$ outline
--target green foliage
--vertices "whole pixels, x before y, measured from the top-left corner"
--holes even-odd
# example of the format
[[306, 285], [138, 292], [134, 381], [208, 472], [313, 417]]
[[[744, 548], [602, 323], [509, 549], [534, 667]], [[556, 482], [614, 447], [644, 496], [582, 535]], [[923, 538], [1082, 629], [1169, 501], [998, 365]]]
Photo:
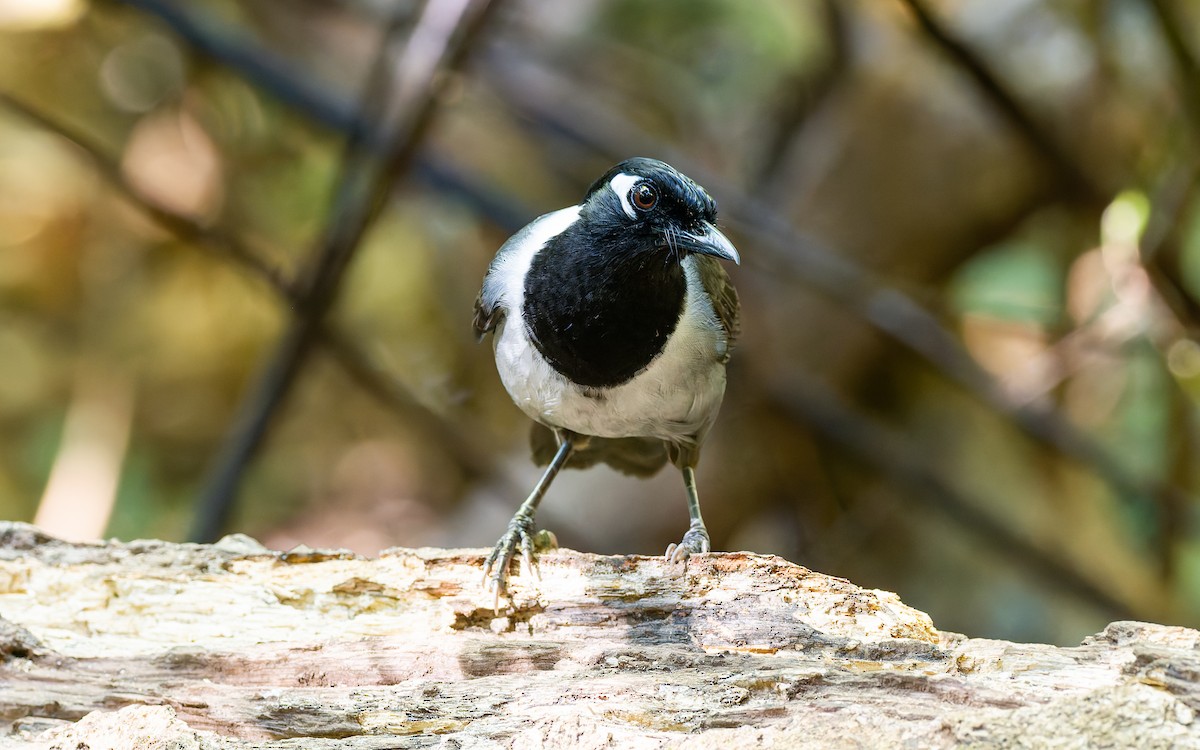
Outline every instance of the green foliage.
[[1016, 239], [985, 249], [969, 260], [957, 274], [949, 289], [950, 300], [958, 314], [978, 313], [1008, 320], [1051, 326], [1057, 323], [1062, 315], [1064, 273], [1055, 256], [1034, 241]]

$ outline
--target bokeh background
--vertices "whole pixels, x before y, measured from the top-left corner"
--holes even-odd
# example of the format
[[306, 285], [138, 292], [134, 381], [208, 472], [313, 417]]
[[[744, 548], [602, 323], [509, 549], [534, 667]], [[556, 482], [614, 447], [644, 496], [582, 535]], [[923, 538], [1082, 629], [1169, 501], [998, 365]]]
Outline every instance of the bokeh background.
[[[700, 466], [700, 493], [716, 549], [753, 549], [899, 594], [946, 630], [1068, 644], [1120, 617], [1200, 625], [1200, 517], [1197, 502], [1200, 288], [1200, 5], [1183, 0], [585, 0], [314, 0], [187, 3], [173, 0], [0, 0], [0, 518], [37, 522], [60, 536], [183, 539], [241, 530], [273, 547], [336, 546], [370, 554], [390, 545], [490, 546], [537, 475], [527, 453], [528, 424], [499, 386], [489, 347], [472, 339], [471, 305], [494, 249], [533, 216], [573, 203], [608, 165], [634, 154], [665, 158], [709, 188], [745, 261], [731, 272], [742, 296], [744, 336], [731, 365], [726, 403]], [[645, 482], [597, 469], [561, 475], [538, 515], [565, 546], [604, 553], [658, 553], [687, 528], [683, 489], [673, 470]]]

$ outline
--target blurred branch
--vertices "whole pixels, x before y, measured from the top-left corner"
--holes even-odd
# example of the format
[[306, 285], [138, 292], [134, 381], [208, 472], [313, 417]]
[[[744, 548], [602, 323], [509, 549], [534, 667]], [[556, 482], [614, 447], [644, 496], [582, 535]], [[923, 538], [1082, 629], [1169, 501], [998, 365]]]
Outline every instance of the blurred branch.
[[[389, 140], [387, 128], [366, 118], [353, 101], [328, 88], [311, 83], [310, 74], [270, 51], [255, 40], [237, 34], [234, 30], [209, 20], [190, 6], [171, 0], [115, 0], [147, 14], [164, 23], [189, 46], [189, 51], [196, 52], [234, 71], [257, 89], [293, 108], [309, 119], [357, 141], [363, 149], [382, 152]], [[504, 195], [482, 184], [443, 161], [417, 156], [411, 168], [412, 174], [435, 188], [454, 193], [475, 211], [500, 226], [513, 231], [527, 223], [528, 214]]]
[[1200, 137], [1200, 63], [1190, 48], [1183, 28], [1183, 24], [1177, 16], [1174, 7], [1166, 0], [1145, 0], [1152, 10], [1176, 68], [1179, 81], [1182, 88], [1181, 105], [1195, 133]]
[[322, 86], [278, 57], [265, 53], [259, 43], [247, 37], [240, 36], [227, 25], [206, 19], [203, 15], [190, 12], [186, 4], [172, 0], [116, 0], [121, 3], [158, 18], [169, 26], [194, 51], [217, 60], [238, 71], [242, 77], [286, 104], [302, 111], [313, 120], [356, 138], [373, 139], [375, 132], [369, 122], [363, 118], [356, 103]]
[[106, 155], [107, 149], [84, 134], [42, 113], [4, 91], [0, 91], [0, 105], [35, 123], [42, 128], [72, 143], [85, 154], [97, 172], [126, 198], [157, 222], [182, 239], [193, 242], [199, 247], [228, 258], [260, 277], [290, 301], [295, 299], [295, 291], [283, 272], [273, 266], [239, 240], [217, 228], [205, 226], [196, 220], [176, 212], [155, 198], [136, 187], [126, 179], [117, 160]]
[[[926, 8], [923, 0], [901, 0], [911, 11], [925, 34], [966, 72], [1020, 136], [1052, 166], [1065, 187], [1071, 192], [1093, 204], [1108, 203], [1107, 193], [1088, 176], [1087, 171], [1026, 109], [978, 54], [948, 31]], [[1187, 163], [1168, 178], [1153, 204], [1154, 214], [1141, 247], [1142, 261], [1160, 297], [1185, 329], [1194, 329], [1198, 314], [1198, 305], [1169, 266], [1160, 251], [1169, 241], [1194, 191], [1198, 172], [1194, 163]], [[1172, 548], [1170, 541], [1181, 530], [1173, 527], [1189, 504], [1188, 494], [1168, 482], [1127, 482], [1134, 477], [1113, 470], [1116, 466], [1098, 444], [1080, 443], [1064, 432], [1060, 437], [1076, 444], [1074, 448], [1114, 486], [1124, 493], [1137, 492], [1140, 485], [1150, 492], [1163, 516], [1159, 523], [1160, 557], [1163, 572], [1170, 572]], [[1183, 90], [1183, 107], [1193, 127], [1200, 132], [1200, 70], [1183, 34], [1181, 26], [1167, 0], [1147, 0], [1151, 5], [1176, 66]], [[1044, 423], [1036, 426], [1047, 431], [1057, 427], [1031, 412], [1032, 419]]]
[[[923, 0], [901, 0], [912, 12], [925, 34], [969, 75], [983, 93], [1023, 139], [1053, 167], [1061, 183], [1074, 195], [1092, 204], [1102, 205], [1108, 202], [1108, 192], [1093, 180], [1085, 168], [1033, 117], [980, 56], [946, 29], [929, 11]], [[1093, 467], [1107, 482], [1124, 495], [1149, 493], [1161, 508], [1176, 507], [1187, 502], [1187, 494], [1173, 485], [1157, 481], [1143, 482], [1120, 468], [1113, 457], [1097, 443], [1089, 439], [1064, 420], [1055, 418], [1047, 409], [1036, 410], [1025, 407], [1010, 412], [1015, 420], [1028, 432], [1032, 429], [1068, 449], [1067, 453]], [[1188, 98], [1193, 99], [1200, 82], [1196, 75], [1196, 64], [1163, 0], [1147, 0], [1154, 4], [1188, 88]], [[991, 379], [972, 361], [978, 375], [962, 373], [983, 385], [983, 378]], [[1189, 102], [1196, 111], [1200, 115], [1200, 104]], [[1000, 401], [1006, 400], [1002, 393], [993, 396]]]
[[1074, 595], [1104, 610], [1107, 616], [1125, 620], [1151, 616], [1155, 613], [1136, 612], [1126, 603], [1113, 596], [1056, 555], [1032, 543], [982, 509], [980, 503], [972, 500], [948, 483], [931, 467], [927, 458], [912, 450], [908, 440], [848, 407], [835, 392], [807, 377], [799, 376], [788, 380], [787, 388], [767, 388], [772, 400], [799, 422], [810, 425], [849, 453], [877, 467], [887, 478], [910, 489], [904, 496], [933, 510], [975, 534], [984, 542], [1041, 581]]
[[458, 428], [455, 422], [444, 417], [428, 407], [349, 337], [333, 330], [333, 322], [326, 322], [322, 342], [337, 364], [354, 380], [399, 415], [420, 434], [435, 440], [445, 454], [453, 459], [468, 479], [507, 483], [510, 494], [517, 495], [521, 492], [501, 471], [499, 466], [469, 436], [471, 431]]
[[1139, 254], [1144, 267], [1161, 298], [1184, 329], [1192, 335], [1196, 335], [1200, 320], [1200, 302], [1189, 291], [1183, 281], [1183, 265], [1178, 234], [1186, 211], [1193, 204], [1200, 186], [1200, 162], [1192, 158], [1171, 170], [1151, 197], [1150, 214], [1139, 245]]
[[797, 132], [834, 90], [847, 71], [849, 60], [849, 34], [847, 18], [848, 8], [838, 0], [822, 0], [820, 11], [830, 52], [814, 72], [806, 67], [787, 76], [782, 86], [772, 115], [765, 118], [769, 130], [764, 139], [767, 144], [762, 152], [753, 182], [764, 186], [757, 192], [769, 201], [773, 195], [786, 194], [779, 182], [786, 155], [794, 141]]
[[1081, 163], [1032, 115], [984, 60], [969, 46], [957, 37], [930, 13], [923, 0], [900, 0], [912, 13], [925, 35], [967, 74], [1000, 114], [1032, 149], [1050, 166], [1054, 175], [1071, 195], [1092, 204], [1103, 205], [1107, 203], [1109, 192], [1098, 185]]
[[[1200, 320], [1200, 303], [1184, 284], [1179, 231], [1185, 213], [1194, 203], [1200, 183], [1200, 163], [1192, 157], [1168, 174], [1152, 199], [1150, 216], [1139, 247], [1142, 262], [1159, 295], [1183, 326], [1187, 334], [1194, 337]], [[1146, 0], [1156, 19], [1176, 70], [1176, 77], [1182, 90], [1181, 107], [1190, 125], [1194, 140], [1200, 137], [1200, 63], [1191, 48], [1175, 8], [1168, 0]], [[1170, 394], [1173, 434], [1178, 437], [1169, 462], [1173, 481], [1181, 485], [1191, 479], [1193, 447], [1196, 441], [1192, 401], [1182, 389], [1174, 388]], [[1159, 528], [1160, 571], [1164, 580], [1173, 580], [1186, 520], [1187, 503], [1181, 498], [1171, 497], [1161, 504], [1161, 520]]]
[[[1107, 191], [1093, 181], [1085, 169], [1026, 108], [974, 50], [947, 30], [929, 11], [923, 0], [901, 0], [912, 12], [925, 34], [972, 78], [980, 90], [1030, 146], [1053, 166], [1066, 187], [1084, 199], [1100, 205], [1108, 202]], [[1183, 107], [1195, 130], [1200, 133], [1200, 65], [1189, 48], [1180, 24], [1168, 0], [1145, 0], [1152, 8], [1176, 66], [1183, 90]], [[1148, 270], [1168, 303], [1185, 326], [1192, 327], [1197, 319], [1198, 307], [1169, 269], [1164, 267], [1157, 253], [1144, 253]], [[1162, 224], [1163, 216], [1176, 220], [1185, 206], [1177, 201], [1186, 199], [1195, 180], [1196, 165], [1188, 164], [1169, 177], [1163, 193], [1167, 205], [1154, 204], [1161, 240], [1157, 244], [1163, 244], [1170, 232]]]
[[[1193, 397], [1181, 387], [1170, 388], [1168, 395], [1170, 408], [1169, 417], [1171, 428], [1170, 434], [1175, 437], [1167, 452], [1167, 467], [1173, 482], [1185, 486], [1196, 480], [1197, 426]], [[1185, 544], [1191, 535], [1188, 521], [1189, 505], [1181, 502], [1171, 502], [1162, 507], [1159, 537], [1155, 541], [1159, 548], [1158, 562], [1160, 579], [1170, 586], [1179, 580], [1181, 563], [1185, 558]]]
[[[5, 92], [0, 91], [0, 105], [24, 117], [73, 144], [89, 161], [98, 174], [140, 211], [193, 247], [234, 263], [258, 278], [290, 305], [295, 305], [299, 297], [297, 289], [281, 271], [271, 266], [257, 253], [236, 236], [215, 227], [203, 225], [166, 207], [154, 198], [129, 182], [124, 176], [116, 159], [107, 154], [107, 150], [87, 136], [36, 110]], [[396, 412], [401, 419], [422, 434], [436, 441], [441, 450], [454, 461], [467, 478], [507, 481], [492, 460], [461, 430], [419, 400], [331, 319], [322, 323], [319, 339], [337, 364], [367, 392]]]
[[[1200, 164], [1193, 158], [1169, 173], [1151, 206], [1152, 213], [1141, 244], [1143, 263], [1163, 298], [1183, 324], [1193, 333], [1200, 322], [1200, 303], [1183, 284], [1180, 251], [1176, 237], [1184, 212], [1192, 204], [1200, 177]], [[1154, 15], [1171, 56], [1182, 93], [1180, 104], [1192, 130], [1194, 139], [1200, 138], [1200, 63], [1191, 49], [1176, 10], [1167, 0], [1145, 0]]]
[[[1179, 232], [1186, 210], [1193, 205], [1200, 185], [1200, 162], [1192, 159], [1170, 171], [1151, 197], [1150, 214], [1139, 242], [1139, 259], [1162, 304], [1172, 313], [1182, 330], [1178, 335], [1195, 337], [1200, 319], [1200, 304], [1184, 283]], [[1171, 481], [1176, 485], [1187, 486], [1193, 478], [1190, 473], [1195, 441], [1194, 404], [1190, 395], [1169, 372], [1168, 377], [1173, 386], [1168, 393], [1174, 445], [1168, 456]], [[1161, 580], [1169, 582], [1175, 580], [1182, 543], [1188, 534], [1187, 511], [1189, 504], [1184, 496], [1168, 495], [1160, 499], [1158, 532], [1156, 542]], [[1166, 362], [1175, 340], [1169, 343], [1157, 342]], [[1200, 126], [1200, 118], [1193, 123]]]
[[[438, 107], [445, 72], [460, 68], [497, 2], [462, 0], [452, 2], [429, 0], [411, 34], [401, 60], [395, 65], [396, 75], [375, 75], [364, 96], [364, 107], [370, 107], [376, 98], [385, 99], [393, 88], [396, 92], [395, 110], [401, 120], [388, 128], [395, 134], [379, 157], [356, 147], [358, 138], [352, 137], [334, 199], [332, 217], [318, 255], [301, 281], [301, 293], [292, 322], [258, 381], [243, 402], [239, 416], [218, 457], [202, 499], [190, 538], [195, 541], [215, 540], [224, 526], [243, 474], [266, 433], [273, 416], [285, 399], [312, 347], [325, 316], [332, 305], [344, 274], [368, 227], [381, 212], [394, 181], [408, 169]], [[392, 35], [389, 30], [381, 46], [379, 56], [387, 57]]]

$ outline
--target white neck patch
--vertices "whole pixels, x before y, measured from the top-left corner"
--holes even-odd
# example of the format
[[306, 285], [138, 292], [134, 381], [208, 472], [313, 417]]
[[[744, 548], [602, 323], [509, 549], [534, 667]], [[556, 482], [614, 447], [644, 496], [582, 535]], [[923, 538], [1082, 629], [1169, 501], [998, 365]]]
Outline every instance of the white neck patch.
[[621, 173], [613, 177], [609, 184], [609, 186], [618, 197], [625, 213], [630, 219], [636, 219], [637, 215], [635, 210], [629, 201], [628, 195], [631, 187], [643, 178], [632, 175]]

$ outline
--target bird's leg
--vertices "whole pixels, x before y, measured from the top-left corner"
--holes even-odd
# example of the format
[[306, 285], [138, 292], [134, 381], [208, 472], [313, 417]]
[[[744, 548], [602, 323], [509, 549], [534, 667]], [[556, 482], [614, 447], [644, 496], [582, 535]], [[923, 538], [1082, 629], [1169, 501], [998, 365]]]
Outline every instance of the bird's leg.
[[534, 530], [534, 515], [537, 507], [552, 481], [569, 458], [574, 446], [573, 435], [559, 431], [559, 447], [552, 460], [535, 487], [511, 519], [505, 532], [500, 538], [486, 560], [484, 566], [485, 585], [495, 593], [495, 609], [498, 613], [500, 596], [507, 594], [507, 585], [510, 563], [519, 548], [525, 568], [532, 572], [535, 537]]
[[682, 472], [686, 490], [690, 522], [689, 529], [685, 534], [681, 542], [677, 544], [672, 544], [666, 549], [665, 558], [668, 563], [677, 563], [682, 561], [686, 565], [687, 558], [692, 554], [704, 553], [710, 551], [710, 539], [702, 518], [700, 508], [693, 467], [684, 465]]

